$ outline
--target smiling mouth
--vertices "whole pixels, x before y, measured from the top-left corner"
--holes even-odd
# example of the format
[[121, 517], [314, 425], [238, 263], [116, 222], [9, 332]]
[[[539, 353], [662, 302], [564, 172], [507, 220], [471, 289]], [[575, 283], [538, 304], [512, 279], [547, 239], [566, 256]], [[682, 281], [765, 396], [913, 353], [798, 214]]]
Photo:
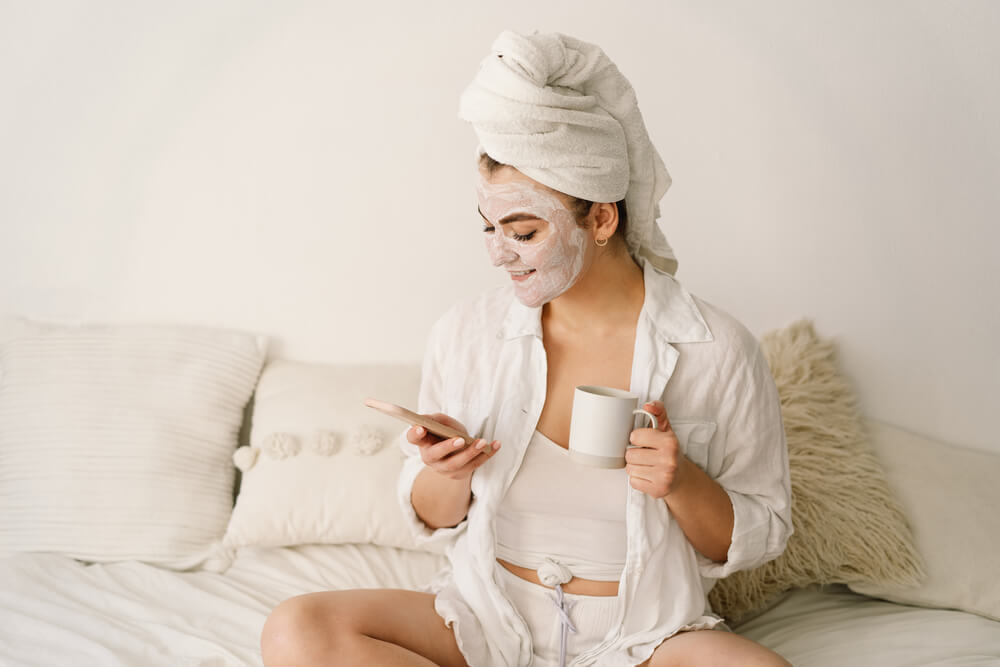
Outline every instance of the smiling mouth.
[[518, 282], [527, 280], [536, 270], [532, 269], [531, 270], [514, 272], [515, 271], [509, 271], [510, 276], [513, 281], [518, 281]]

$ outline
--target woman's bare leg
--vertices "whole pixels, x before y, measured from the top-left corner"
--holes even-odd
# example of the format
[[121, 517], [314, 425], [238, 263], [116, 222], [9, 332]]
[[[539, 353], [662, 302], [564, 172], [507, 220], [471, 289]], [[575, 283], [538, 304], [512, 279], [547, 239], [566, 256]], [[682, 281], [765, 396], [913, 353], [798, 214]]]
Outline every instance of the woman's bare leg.
[[304, 594], [287, 599], [274, 608], [264, 624], [261, 636], [262, 657], [266, 667], [287, 667], [331, 665], [358, 665], [467, 667], [452, 630], [434, 611], [434, 594], [400, 589], [352, 589]]
[[733, 633], [715, 630], [698, 630], [681, 632], [663, 641], [647, 661], [638, 667], [725, 667], [735, 665], [743, 667], [792, 667], [790, 663], [777, 653], [749, 639]]

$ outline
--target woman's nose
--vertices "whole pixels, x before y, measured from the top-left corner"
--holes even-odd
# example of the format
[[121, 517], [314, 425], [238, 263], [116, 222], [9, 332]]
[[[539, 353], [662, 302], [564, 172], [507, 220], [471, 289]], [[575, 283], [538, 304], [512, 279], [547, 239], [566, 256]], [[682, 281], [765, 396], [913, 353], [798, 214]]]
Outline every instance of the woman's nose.
[[493, 265], [498, 266], [515, 261], [519, 256], [501, 239], [490, 238], [487, 243], [489, 254]]

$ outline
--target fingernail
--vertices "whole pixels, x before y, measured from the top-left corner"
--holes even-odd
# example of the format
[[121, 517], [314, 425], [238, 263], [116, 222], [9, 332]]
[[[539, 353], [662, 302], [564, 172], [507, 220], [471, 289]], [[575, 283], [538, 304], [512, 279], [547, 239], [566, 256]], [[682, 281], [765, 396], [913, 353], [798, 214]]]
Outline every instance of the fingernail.
[[495, 440], [492, 446], [493, 446], [494, 451], [499, 449], [500, 447], [500, 442]]
[[424, 428], [419, 426], [415, 427], [415, 431], [418, 436], [422, 436], [424, 433]]
[[460, 447], [464, 445], [466, 441], [462, 438], [457, 438], [454, 443], [455, 448], [456, 447]]
[[476, 444], [476, 449], [481, 450], [487, 444], [485, 440], [479, 439]]

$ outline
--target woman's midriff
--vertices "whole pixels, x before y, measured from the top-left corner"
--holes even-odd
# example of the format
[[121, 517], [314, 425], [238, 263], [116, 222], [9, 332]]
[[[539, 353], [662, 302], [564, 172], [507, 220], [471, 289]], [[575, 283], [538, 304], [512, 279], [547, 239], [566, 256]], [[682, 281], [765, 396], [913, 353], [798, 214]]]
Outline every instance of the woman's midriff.
[[[574, 576], [569, 582], [562, 584], [562, 590], [567, 593], [580, 595], [603, 596], [614, 596], [618, 594], [619, 581], [602, 581], [579, 578]], [[497, 557], [497, 562], [506, 569], [517, 576], [533, 583], [544, 586], [537, 574], [536, 570], [519, 566]]]

